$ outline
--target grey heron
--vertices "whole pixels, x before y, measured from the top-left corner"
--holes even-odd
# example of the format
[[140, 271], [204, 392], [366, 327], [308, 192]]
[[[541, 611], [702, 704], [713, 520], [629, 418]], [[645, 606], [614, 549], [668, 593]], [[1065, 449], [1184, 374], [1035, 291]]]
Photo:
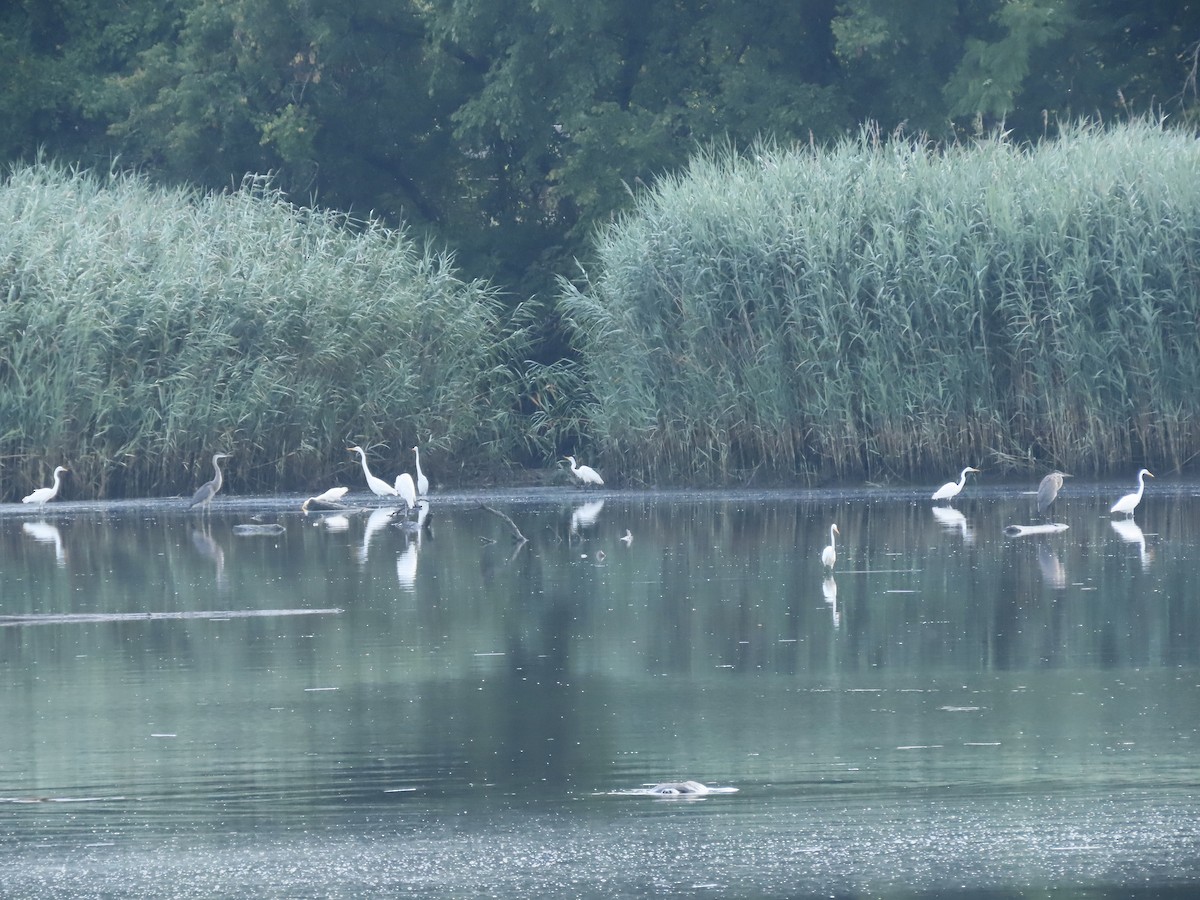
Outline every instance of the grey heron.
[[212, 458], [212, 463], [215, 473], [213, 478], [196, 490], [189, 504], [189, 508], [200, 505], [206, 508], [213, 498], [219, 491], [223, 484], [223, 476], [219, 464], [220, 459], [230, 458], [230, 454], [222, 453], [215, 453]]
[[1049, 507], [1055, 500], [1064, 483], [1064, 479], [1073, 476], [1057, 471], [1053, 471], [1044, 477], [1040, 482], [1037, 493], [1037, 502], [1039, 514], [1044, 515]]

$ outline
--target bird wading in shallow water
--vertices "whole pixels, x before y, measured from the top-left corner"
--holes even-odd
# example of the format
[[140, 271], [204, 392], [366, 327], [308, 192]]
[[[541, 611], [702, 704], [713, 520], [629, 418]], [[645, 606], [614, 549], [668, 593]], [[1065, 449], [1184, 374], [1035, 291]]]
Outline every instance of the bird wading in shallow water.
[[970, 466], [963, 468], [958, 482], [949, 482], [945, 484], [934, 493], [931, 499], [936, 500], [949, 500], [960, 494], [965, 484], [967, 473], [977, 473], [981, 470]]
[[208, 505], [221, 488], [223, 484], [223, 476], [218, 461], [230, 457], [230, 454], [222, 453], [215, 453], [212, 458], [212, 463], [214, 470], [214, 477], [196, 490], [189, 504], [189, 509], [199, 505], [207, 509]]
[[563, 459], [570, 462], [571, 466], [571, 471], [584, 485], [594, 485], [603, 486], [604, 482], [600, 475], [592, 468], [586, 465], [578, 465], [574, 456], [568, 456]]
[[1037, 493], [1038, 514], [1044, 515], [1049, 507], [1055, 500], [1064, 483], [1064, 479], [1072, 476], [1058, 471], [1054, 471], [1045, 476], [1040, 482]]
[[1144, 477], [1155, 477], [1147, 469], [1141, 468], [1137, 476], [1138, 480], [1138, 491], [1124, 495], [1111, 507], [1110, 512], [1121, 514], [1131, 517], [1142, 499], [1144, 488]]
[[418, 498], [416, 485], [412, 476], [408, 473], [403, 473], [396, 477], [395, 488], [395, 494], [405, 501], [406, 505], [406, 515], [410, 513], [416, 507]]
[[38, 489], [23, 498], [22, 502], [26, 504], [43, 505], [55, 497], [59, 490], [61, 482], [61, 474], [70, 471], [64, 466], [57, 466], [53, 472], [53, 482], [51, 486]]
[[415, 458], [415, 466], [416, 474], [415, 483], [418, 496], [424, 497], [428, 494], [429, 488], [429, 481], [422, 471], [421, 466], [418, 445], [412, 448]]
[[832, 570], [836, 561], [835, 535], [840, 534], [838, 527], [835, 523], [830, 526], [830, 544], [825, 547], [821, 554], [821, 560], [824, 567], [828, 569]]
[[352, 445], [348, 450], [359, 454], [362, 467], [369, 489], [378, 497], [392, 497], [397, 496], [396, 490], [384, 480], [377, 477], [370, 472], [367, 461], [365, 452], [359, 445]]

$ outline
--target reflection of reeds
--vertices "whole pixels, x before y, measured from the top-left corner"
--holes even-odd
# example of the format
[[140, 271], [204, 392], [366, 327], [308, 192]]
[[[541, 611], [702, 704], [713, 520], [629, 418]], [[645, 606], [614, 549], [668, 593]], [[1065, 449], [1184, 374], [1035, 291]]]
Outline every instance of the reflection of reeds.
[[600, 236], [596, 269], [581, 287], [565, 287], [561, 304], [576, 333], [593, 402], [583, 411], [610, 463], [618, 454], [626, 476], [730, 479], [749, 472], [845, 476], [942, 471], [972, 460], [1008, 462], [1036, 457], [1092, 474], [1133, 459], [1177, 465], [1200, 450], [1188, 422], [1197, 412], [1200, 239], [1200, 156], [1192, 136], [1137, 123], [1108, 131], [1080, 127], [1033, 151], [998, 139], [936, 151], [924, 145], [885, 144], [869, 133], [826, 152], [761, 149], [745, 157], [713, 152], [639, 198], [635, 212]]
[[4, 409], [0, 454], [12, 462], [0, 471], [0, 493], [11, 495], [44, 475], [44, 457], [69, 459], [79, 487], [103, 495], [141, 495], [181, 490], [194, 480], [188, 469], [217, 448], [253, 447], [240, 455], [234, 478], [239, 492], [319, 482], [344, 465], [346, 439], [388, 443], [395, 453], [430, 434], [442, 461], [462, 450], [503, 453], [500, 437], [512, 435], [517, 376], [507, 353], [521, 332], [503, 330], [494, 291], [456, 278], [447, 258], [373, 222], [352, 222], [332, 214], [293, 207], [267, 186], [252, 181], [239, 191], [209, 195], [154, 188], [136, 178], [94, 176], [40, 166], [16, 170], [0, 188], [0, 260], [0, 409]]

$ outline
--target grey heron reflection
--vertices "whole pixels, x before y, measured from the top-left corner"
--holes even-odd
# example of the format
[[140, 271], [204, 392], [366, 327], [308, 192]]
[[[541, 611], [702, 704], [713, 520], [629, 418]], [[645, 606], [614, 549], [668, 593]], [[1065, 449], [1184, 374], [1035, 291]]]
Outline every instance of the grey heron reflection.
[[214, 564], [216, 581], [218, 588], [223, 590], [226, 586], [225, 563], [223, 549], [219, 543], [213, 539], [210, 533], [206, 530], [192, 529], [191, 536], [193, 545], [199, 553], [208, 559]]
[[1065, 589], [1067, 585], [1067, 576], [1065, 568], [1057, 554], [1045, 541], [1038, 544], [1038, 562], [1044, 581], [1051, 587], [1057, 590]]

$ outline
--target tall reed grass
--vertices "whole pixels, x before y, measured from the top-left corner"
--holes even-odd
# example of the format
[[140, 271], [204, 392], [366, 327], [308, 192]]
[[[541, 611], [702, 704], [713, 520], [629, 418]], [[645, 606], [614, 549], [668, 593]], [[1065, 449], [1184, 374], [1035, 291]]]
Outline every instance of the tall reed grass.
[[139, 177], [69, 171], [49, 164], [14, 170], [0, 188], [0, 497], [11, 499], [45, 480], [54, 464], [69, 464], [75, 496], [147, 495], [184, 491], [208, 477], [208, 455], [219, 449], [233, 452], [231, 483], [241, 490], [323, 487], [357, 477], [346, 442], [382, 446], [372, 455], [384, 474], [410, 468], [414, 442], [426, 445], [426, 468], [453, 479], [458, 467], [505, 458], [516, 426], [524, 333], [508, 326], [494, 289], [456, 278], [451, 259], [373, 221], [354, 222], [333, 213], [294, 206], [262, 180], [248, 180], [240, 190], [210, 194], [155, 188]]
[[1193, 424], [1200, 410], [1200, 148], [1194, 136], [1144, 121], [1113, 128], [1080, 125], [1035, 148], [997, 138], [947, 147], [883, 138], [869, 130], [830, 149], [759, 147], [747, 155], [716, 149], [639, 197], [634, 211], [598, 235], [596, 268], [562, 289], [559, 308], [575, 335], [589, 397], [577, 416], [587, 421], [604, 463], [637, 478], [741, 480], [755, 476], [818, 479], [912, 477], [956, 471], [964, 464], [1061, 469], [1097, 475], [1139, 464], [1178, 470], [1193, 461], [1200, 446]]

